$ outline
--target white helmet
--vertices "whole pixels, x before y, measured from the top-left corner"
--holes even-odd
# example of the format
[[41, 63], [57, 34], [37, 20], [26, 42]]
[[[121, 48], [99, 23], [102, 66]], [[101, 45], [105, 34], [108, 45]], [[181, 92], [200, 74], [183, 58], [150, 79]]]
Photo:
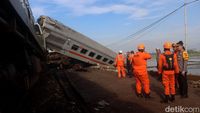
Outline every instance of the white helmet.
[[118, 52], [122, 54], [122, 50], [121, 50]]

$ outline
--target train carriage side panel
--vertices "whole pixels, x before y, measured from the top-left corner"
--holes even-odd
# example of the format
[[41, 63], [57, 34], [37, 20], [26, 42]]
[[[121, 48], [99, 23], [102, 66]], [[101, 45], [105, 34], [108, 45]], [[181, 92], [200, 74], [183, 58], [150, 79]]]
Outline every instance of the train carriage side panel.
[[[116, 53], [109, 49], [94, 41], [83, 35], [64, 25], [58, 22], [57, 21], [45, 16], [41, 16], [38, 21], [42, 28], [45, 34], [49, 34], [45, 36], [47, 48], [49, 48], [48, 47], [57, 51], [61, 53], [76, 59], [83, 61], [87, 63], [95, 64], [98, 63], [102, 64], [109, 65], [113, 64], [114, 58], [116, 54]], [[77, 50], [74, 50], [76, 49], [72, 47], [75, 46], [77, 47]], [[98, 59], [97, 57], [98, 55]]]

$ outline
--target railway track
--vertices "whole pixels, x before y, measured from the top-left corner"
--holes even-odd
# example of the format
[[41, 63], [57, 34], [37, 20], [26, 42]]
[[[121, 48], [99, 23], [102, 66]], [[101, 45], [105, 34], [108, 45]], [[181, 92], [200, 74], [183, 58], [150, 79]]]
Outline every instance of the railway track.
[[64, 94], [66, 99], [73, 105], [72, 112], [77, 113], [91, 113], [90, 109], [89, 108], [80, 94], [74, 86], [72, 82], [69, 77], [69, 74], [67, 72], [63, 71], [59, 71], [59, 72], [54, 74], [56, 75], [54, 76], [57, 81], [62, 89], [63, 89]]
[[[7, 97], [10, 97], [9, 100], [6, 97], [3, 101], [1, 98], [0, 110], [0, 113], [50, 113], [48, 112], [57, 113], [92, 113], [90, 109], [85, 101], [82, 97], [79, 92], [74, 86], [72, 81], [70, 80], [69, 73], [64, 70], [58, 70], [55, 68], [49, 68], [49, 70], [43, 75], [41, 77], [37, 84], [24, 94], [19, 97], [14, 97], [12, 93], [10, 92], [1, 92], [1, 96], [5, 96], [6, 95], [2, 95], [6, 93]], [[14, 90], [9, 89], [12, 91]]]

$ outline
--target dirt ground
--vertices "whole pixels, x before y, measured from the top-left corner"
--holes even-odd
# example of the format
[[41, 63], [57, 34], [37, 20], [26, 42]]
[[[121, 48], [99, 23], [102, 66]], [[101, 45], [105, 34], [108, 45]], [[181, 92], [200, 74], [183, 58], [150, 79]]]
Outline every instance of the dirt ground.
[[[94, 69], [89, 69], [88, 71], [82, 72], [67, 72], [70, 76], [71, 81], [73, 81], [74, 86], [75, 86], [83, 97], [94, 113], [149, 113], [162, 113], [167, 112], [167, 108], [172, 107], [178, 106], [187, 107], [200, 107], [200, 88], [192, 88], [189, 84], [189, 98], [183, 99], [180, 98], [180, 95], [176, 95], [176, 100], [172, 103], [166, 104], [159, 102], [162, 100], [163, 96], [163, 87], [161, 83], [154, 77], [150, 75], [151, 93], [151, 99], [139, 98], [136, 96], [135, 91], [135, 82], [134, 77], [130, 78], [120, 78], [122, 79], [117, 78], [117, 73], [115, 72], [110, 72]], [[199, 76], [198, 78], [194, 78], [196, 79], [200, 79]]]

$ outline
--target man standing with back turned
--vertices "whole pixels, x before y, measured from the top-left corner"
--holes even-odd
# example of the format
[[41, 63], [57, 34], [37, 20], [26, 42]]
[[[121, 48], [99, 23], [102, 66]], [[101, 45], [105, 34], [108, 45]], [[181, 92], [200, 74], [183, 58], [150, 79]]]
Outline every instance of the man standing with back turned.
[[147, 70], [147, 60], [150, 59], [151, 59], [151, 55], [149, 53], [145, 52], [145, 48], [144, 44], [140, 44], [139, 46], [138, 44], [138, 52], [134, 54], [133, 58], [132, 59], [132, 65], [135, 78], [136, 82], [136, 88], [137, 96], [139, 97], [143, 97], [142, 92], [142, 85], [145, 93], [145, 98], [150, 98], [150, 87], [149, 78]]
[[115, 66], [117, 67], [118, 73], [118, 78], [121, 78], [121, 74], [124, 78], [126, 75], [125, 70], [124, 65], [125, 67], [125, 57], [123, 55], [121, 49], [115, 59]]
[[178, 63], [176, 55], [171, 52], [170, 50], [172, 46], [170, 42], [166, 42], [166, 44], [165, 42], [163, 46], [164, 48], [164, 53], [162, 54], [160, 54], [158, 66], [158, 72], [161, 77], [162, 75], [162, 83], [164, 87], [164, 91], [165, 97], [163, 101], [160, 102], [168, 103], [169, 99], [170, 101], [174, 101], [175, 99], [175, 93], [176, 95], [175, 88], [175, 73], [177, 74], [179, 72]]

